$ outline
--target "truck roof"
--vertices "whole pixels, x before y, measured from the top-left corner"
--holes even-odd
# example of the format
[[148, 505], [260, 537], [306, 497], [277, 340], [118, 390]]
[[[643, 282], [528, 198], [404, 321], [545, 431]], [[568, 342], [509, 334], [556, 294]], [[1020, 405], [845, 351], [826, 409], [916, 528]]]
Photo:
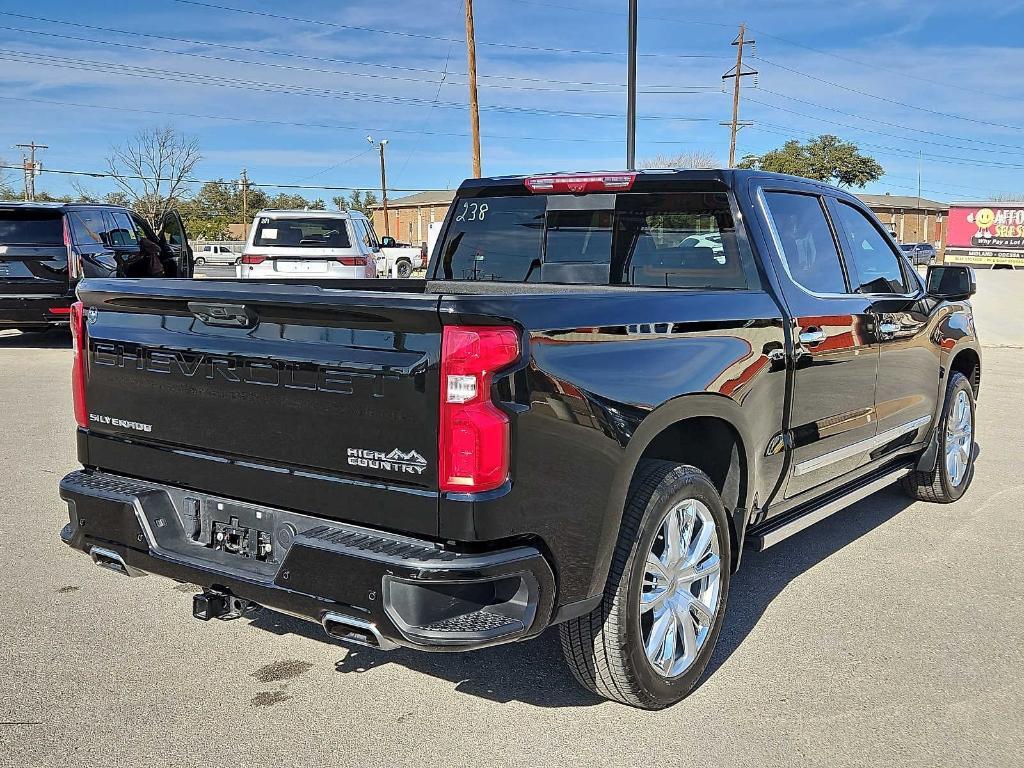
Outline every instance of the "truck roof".
[[521, 175], [514, 175], [467, 179], [460, 185], [458, 192], [473, 190], [479, 193], [480, 188], [522, 186], [526, 179], [535, 177], [587, 175], [592, 176], [636, 174], [636, 180], [632, 188], [635, 192], [638, 188], [659, 186], [665, 183], [693, 182], [716, 183], [726, 188], [737, 186], [750, 178], [773, 178], [793, 182], [809, 183], [836, 189], [833, 185], [806, 178], [752, 169], [721, 168], [717, 169], [667, 169], [641, 169], [634, 171], [616, 170], [584, 171], [559, 171]]

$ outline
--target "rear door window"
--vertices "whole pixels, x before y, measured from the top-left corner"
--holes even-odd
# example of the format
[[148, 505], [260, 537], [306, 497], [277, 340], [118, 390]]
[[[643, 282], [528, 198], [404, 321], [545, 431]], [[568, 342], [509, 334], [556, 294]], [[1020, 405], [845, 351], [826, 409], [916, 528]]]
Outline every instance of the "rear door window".
[[816, 195], [785, 192], [766, 192], [765, 197], [785, 268], [792, 279], [807, 291], [822, 294], [842, 294], [848, 291], [837, 247], [823, 209], [821, 198]]
[[80, 209], [69, 214], [72, 227], [73, 236], [76, 243], [81, 246], [108, 246], [112, 245], [111, 236], [111, 223], [101, 209]]
[[273, 218], [267, 217], [260, 217], [257, 223], [257, 228], [254, 238], [254, 245], [260, 247], [317, 248], [350, 248], [351, 244], [345, 224], [346, 220], [342, 218], [335, 219], [318, 217]]
[[110, 215], [113, 222], [113, 227], [110, 233], [111, 241], [112, 245], [116, 247], [138, 247], [138, 240], [135, 226], [130, 218], [124, 211], [110, 211]]

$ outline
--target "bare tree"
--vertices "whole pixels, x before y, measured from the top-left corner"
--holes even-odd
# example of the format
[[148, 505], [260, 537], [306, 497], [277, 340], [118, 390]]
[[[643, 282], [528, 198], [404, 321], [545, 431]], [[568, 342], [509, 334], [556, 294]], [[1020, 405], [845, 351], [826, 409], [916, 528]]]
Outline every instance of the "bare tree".
[[169, 126], [141, 129], [125, 144], [113, 147], [107, 158], [108, 169], [133, 207], [156, 227], [184, 190], [188, 177], [201, 158], [197, 138], [185, 136]]
[[13, 199], [17, 199], [21, 196], [16, 193], [14, 188], [11, 184], [11, 173], [6, 160], [0, 157], [0, 200]]
[[713, 169], [723, 167], [716, 156], [709, 150], [694, 150], [693, 151], [672, 155], [659, 154], [640, 162], [638, 167], [649, 169], [657, 168], [662, 169], [672, 168], [679, 169]]

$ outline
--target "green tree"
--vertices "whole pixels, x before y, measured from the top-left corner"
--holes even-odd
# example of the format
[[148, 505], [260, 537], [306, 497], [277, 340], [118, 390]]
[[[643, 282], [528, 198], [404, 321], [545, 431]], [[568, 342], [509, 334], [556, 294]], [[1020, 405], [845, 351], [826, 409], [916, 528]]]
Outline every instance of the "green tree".
[[851, 142], [844, 141], [833, 135], [826, 134], [803, 143], [798, 140], [789, 140], [781, 147], [760, 155], [746, 155], [737, 165], [741, 168], [752, 168], [771, 172], [784, 173], [836, 184], [840, 186], [860, 187], [881, 177], [884, 173], [883, 167], [872, 158], [861, 153], [856, 145]]
[[378, 201], [374, 192], [366, 190], [365, 195], [359, 188], [351, 191], [347, 199], [341, 196], [333, 198], [332, 202], [337, 206], [339, 210], [353, 210], [361, 212], [368, 217], [372, 216], [372, 208], [377, 205]]

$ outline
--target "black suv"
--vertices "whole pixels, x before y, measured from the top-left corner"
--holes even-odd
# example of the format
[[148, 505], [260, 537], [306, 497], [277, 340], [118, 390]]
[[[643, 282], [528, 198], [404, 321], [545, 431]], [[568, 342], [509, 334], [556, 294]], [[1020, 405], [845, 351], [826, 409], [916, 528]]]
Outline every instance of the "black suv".
[[56, 325], [66, 325], [77, 282], [85, 277], [189, 277], [192, 271], [192, 258], [184, 225], [177, 211], [170, 211], [163, 218], [157, 233], [141, 215], [122, 207], [110, 205], [0, 202], [0, 329], [45, 330]]

